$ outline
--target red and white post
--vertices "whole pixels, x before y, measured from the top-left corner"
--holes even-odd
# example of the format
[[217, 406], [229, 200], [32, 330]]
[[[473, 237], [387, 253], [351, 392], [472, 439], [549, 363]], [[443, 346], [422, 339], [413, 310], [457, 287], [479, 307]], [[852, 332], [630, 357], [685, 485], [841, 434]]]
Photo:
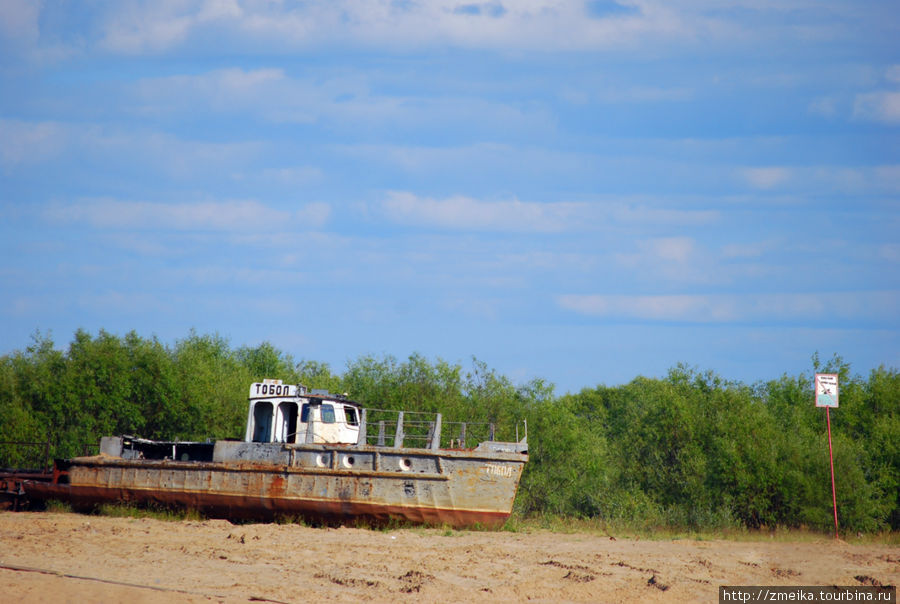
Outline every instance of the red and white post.
[[838, 374], [820, 374], [816, 373], [815, 381], [816, 407], [826, 407], [826, 417], [829, 451], [833, 505], [835, 533], [835, 539], [839, 538], [835, 482], [830, 416], [830, 407], [838, 408]]

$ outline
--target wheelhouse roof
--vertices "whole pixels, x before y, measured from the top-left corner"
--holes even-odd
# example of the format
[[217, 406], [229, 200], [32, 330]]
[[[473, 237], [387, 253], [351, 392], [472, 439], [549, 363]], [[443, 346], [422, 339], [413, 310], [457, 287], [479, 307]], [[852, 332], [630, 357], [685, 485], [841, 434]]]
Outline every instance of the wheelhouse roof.
[[305, 399], [314, 404], [325, 402], [335, 402], [347, 405], [348, 404], [357, 407], [361, 407], [361, 404], [339, 395], [321, 394], [308, 394], [298, 397], [299, 398]]
[[288, 395], [272, 395], [268, 394], [250, 397], [251, 400], [256, 401], [272, 399], [300, 399], [304, 402], [307, 402], [315, 405], [324, 402], [332, 402], [357, 407], [361, 409], [362, 405], [341, 395], [321, 393], [308, 393], [306, 394], [296, 395], [292, 396]]

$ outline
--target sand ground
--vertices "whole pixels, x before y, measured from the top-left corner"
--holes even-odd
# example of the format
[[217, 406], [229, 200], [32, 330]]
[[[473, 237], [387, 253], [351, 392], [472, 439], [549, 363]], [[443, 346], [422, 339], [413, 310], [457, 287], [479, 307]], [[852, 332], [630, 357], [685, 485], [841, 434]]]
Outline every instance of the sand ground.
[[855, 545], [824, 538], [816, 542], [656, 540], [615, 538], [592, 534], [478, 532], [415, 528], [385, 531], [343, 528], [335, 529], [273, 524], [234, 524], [221, 520], [172, 522], [153, 519], [115, 518], [64, 513], [0, 512], [0, 602], [127, 602], [131, 603], [371, 601], [376, 602], [525, 602], [717, 602], [719, 585], [855, 585], [900, 583], [900, 547]]

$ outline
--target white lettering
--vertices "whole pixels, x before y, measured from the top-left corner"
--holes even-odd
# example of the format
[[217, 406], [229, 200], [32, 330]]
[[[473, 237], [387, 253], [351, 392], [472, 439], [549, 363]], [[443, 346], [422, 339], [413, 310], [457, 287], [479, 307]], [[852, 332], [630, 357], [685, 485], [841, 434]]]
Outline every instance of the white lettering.
[[508, 478], [512, 477], [513, 473], [513, 468], [510, 466], [506, 466], [499, 464], [487, 464], [481, 468], [481, 472], [487, 475]]

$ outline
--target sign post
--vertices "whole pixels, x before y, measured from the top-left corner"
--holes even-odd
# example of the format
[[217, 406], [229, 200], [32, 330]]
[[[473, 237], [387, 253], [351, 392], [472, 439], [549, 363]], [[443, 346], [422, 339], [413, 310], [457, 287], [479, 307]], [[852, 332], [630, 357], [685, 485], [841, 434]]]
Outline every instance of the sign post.
[[830, 420], [830, 408], [838, 408], [838, 374], [821, 374], [817, 373], [815, 376], [815, 403], [817, 407], [826, 407], [826, 416], [831, 473], [835, 534], [835, 538], [838, 539], [838, 524], [833, 456], [832, 442]]

